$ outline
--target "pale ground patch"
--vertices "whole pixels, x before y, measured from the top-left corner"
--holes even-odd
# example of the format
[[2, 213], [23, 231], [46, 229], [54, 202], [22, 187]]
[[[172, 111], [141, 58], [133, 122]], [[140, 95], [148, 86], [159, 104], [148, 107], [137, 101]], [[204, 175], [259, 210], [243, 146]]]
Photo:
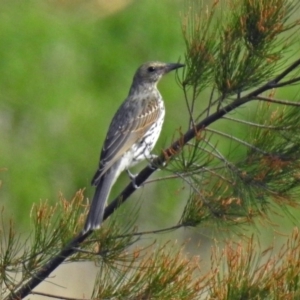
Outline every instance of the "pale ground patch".
[[[73, 263], [62, 265], [56, 270], [43, 282], [34, 289], [34, 291], [46, 293], [50, 295], [62, 297], [72, 297], [80, 299], [91, 299], [91, 296], [97, 272], [97, 268], [96, 268], [94, 263], [83, 262], [81, 263]], [[30, 300], [41, 300], [54, 299], [39, 295], [30, 295], [24, 299]]]

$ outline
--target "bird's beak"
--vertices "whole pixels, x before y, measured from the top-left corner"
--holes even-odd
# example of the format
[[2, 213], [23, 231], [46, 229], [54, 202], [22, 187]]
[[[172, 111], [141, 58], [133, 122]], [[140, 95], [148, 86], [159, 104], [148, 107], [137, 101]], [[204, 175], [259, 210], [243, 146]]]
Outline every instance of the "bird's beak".
[[184, 64], [176, 63], [168, 63], [167, 65], [166, 63], [165, 72], [166, 73], [167, 73], [171, 71], [185, 66]]

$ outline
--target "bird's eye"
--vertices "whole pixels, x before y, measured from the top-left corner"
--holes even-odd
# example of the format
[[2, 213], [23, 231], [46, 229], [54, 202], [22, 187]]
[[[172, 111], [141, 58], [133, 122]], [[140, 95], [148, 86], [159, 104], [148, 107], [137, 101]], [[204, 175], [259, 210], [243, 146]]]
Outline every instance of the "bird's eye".
[[149, 73], [150, 72], [154, 72], [155, 70], [155, 68], [151, 66], [149, 67], [148, 68]]

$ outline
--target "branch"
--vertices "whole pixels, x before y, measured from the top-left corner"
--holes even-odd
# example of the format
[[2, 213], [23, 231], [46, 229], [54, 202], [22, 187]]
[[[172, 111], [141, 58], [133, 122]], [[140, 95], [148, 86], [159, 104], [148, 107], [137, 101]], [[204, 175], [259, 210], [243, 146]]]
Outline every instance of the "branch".
[[[237, 99], [223, 108], [221, 108], [197, 124], [193, 128], [189, 130], [179, 139], [172, 144], [169, 148], [165, 149], [161, 155], [153, 160], [152, 165], [144, 168], [135, 179], [135, 184], [140, 187], [159, 167], [164, 165], [168, 161], [172, 159], [181, 151], [182, 147], [195, 137], [203, 129], [235, 109], [248, 102], [257, 98], [262, 93], [272, 89], [285, 77], [300, 65], [300, 59], [298, 59], [289, 67], [273, 79], [257, 89], [242, 97], [237, 97]], [[64, 248], [60, 252], [60, 253], [42, 267], [35, 275], [35, 276], [17, 290], [6, 297], [5, 300], [19, 300], [29, 295], [33, 289], [52, 273], [64, 260], [76, 252], [76, 248], [93, 232], [91, 231], [84, 234], [80, 233]], [[131, 182], [120, 194], [120, 195], [105, 208], [104, 221], [122, 204], [137, 190]]]
[[[240, 119], [230, 117], [226, 116], [227, 117], [223, 117], [223, 119], [230, 120], [234, 122], [240, 123], [243, 124], [250, 126], [264, 129], [279, 130], [284, 130], [288, 128], [284, 126], [276, 126], [260, 124], [248, 121], [247, 121]], [[258, 100], [258, 97], [257, 98]]]
[[[289, 67], [277, 76], [272, 80], [263, 85], [257, 89], [244, 96], [239, 98], [233, 102], [226, 106], [220, 109], [197, 124], [194, 128], [188, 130], [180, 139], [176, 141], [168, 148], [164, 150], [162, 155], [153, 160], [152, 166], [147, 166], [139, 173], [135, 179], [135, 184], [140, 187], [151, 175], [155, 171], [161, 166], [169, 160], [176, 156], [180, 151], [182, 147], [195, 137], [198, 132], [202, 130], [206, 127], [218, 120], [225, 115], [244, 104], [248, 102], [257, 98], [260, 94], [269, 90], [273, 89], [276, 84], [300, 65], [300, 59], [298, 59]], [[104, 220], [108, 218], [118, 207], [120, 205], [125, 202], [128, 198], [135, 190], [135, 188], [131, 182], [119, 195], [116, 199], [115, 199], [106, 207], [104, 216]]]
[[88, 299], [77, 298], [62, 296], [52, 295], [47, 293], [39, 292], [31, 292], [32, 295], [38, 295], [50, 298], [65, 300], [86, 300]]
[[299, 102], [291, 101], [276, 99], [268, 97], [262, 96], [257, 96], [256, 99], [267, 102], [281, 104], [291, 106], [298, 106], [299, 108], [300, 104]]
[[67, 245], [60, 251], [60, 253], [42, 267], [34, 276], [34, 277], [22, 286], [15, 292], [14, 291], [4, 299], [6, 300], [18, 300], [22, 299], [30, 294], [31, 294], [32, 290], [51, 274], [64, 260], [76, 252], [76, 248], [93, 232], [88, 232], [84, 235], [80, 234], [77, 236]]

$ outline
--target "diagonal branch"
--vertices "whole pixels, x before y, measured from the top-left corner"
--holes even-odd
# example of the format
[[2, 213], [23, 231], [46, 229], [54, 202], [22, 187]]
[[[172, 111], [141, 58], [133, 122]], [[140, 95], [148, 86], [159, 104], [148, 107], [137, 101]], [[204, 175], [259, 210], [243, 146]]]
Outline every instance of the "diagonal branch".
[[[263, 85], [257, 89], [242, 97], [239, 97], [234, 101], [226, 106], [221, 108], [197, 124], [196, 124], [194, 128], [188, 130], [181, 138], [176, 141], [168, 148], [164, 150], [160, 156], [153, 160], [152, 165], [144, 168], [135, 179], [135, 184], [140, 187], [150, 176], [154, 172], [167, 161], [175, 157], [180, 152], [184, 145], [194, 138], [199, 132], [225, 115], [246, 103], [257, 98], [262, 93], [272, 89], [285, 77], [300, 65], [300, 59], [299, 59], [272, 80]], [[33, 289], [49, 276], [64, 260], [76, 252], [76, 248], [93, 232], [90, 231], [85, 234], [80, 233], [61, 250], [57, 256], [47, 263], [36, 273], [34, 277], [27, 282], [16, 291], [7, 296], [4, 300], [19, 300], [29, 295]], [[136, 189], [133, 183], [130, 183], [120, 194], [117, 198], [110, 203], [105, 210], [104, 220], [108, 218], [121, 204], [125, 202]]]
[[[195, 137], [198, 132], [202, 130], [206, 127], [218, 120], [225, 115], [230, 112], [242, 105], [248, 102], [257, 98], [260, 94], [269, 90], [273, 88], [276, 84], [300, 65], [300, 59], [297, 59], [291, 66], [286, 69], [272, 80], [263, 85], [257, 89], [244, 96], [239, 98], [233, 102], [222, 108], [217, 111], [200, 122], [193, 128], [188, 130], [180, 139], [176, 141], [168, 148], [164, 150], [162, 155], [154, 159], [152, 166], [148, 166], [143, 169], [138, 175], [135, 179], [135, 184], [140, 187], [151, 175], [151, 174], [166, 162], [166, 161], [171, 159], [178, 154], [183, 146]], [[118, 207], [121, 204], [125, 202], [128, 198], [135, 190], [135, 189], [132, 183], [129, 183], [119, 196], [108, 205], [105, 211], [104, 220], [108, 218]]]
[[60, 251], [58, 255], [57, 255], [42, 267], [29, 281], [24, 284], [16, 291], [11, 292], [11, 294], [6, 297], [5, 300], [18, 300], [22, 299], [30, 294], [32, 290], [49, 276], [60, 264], [64, 262], [64, 260], [76, 252], [76, 248], [93, 232], [87, 232], [85, 235], [79, 234], [72, 240]]

